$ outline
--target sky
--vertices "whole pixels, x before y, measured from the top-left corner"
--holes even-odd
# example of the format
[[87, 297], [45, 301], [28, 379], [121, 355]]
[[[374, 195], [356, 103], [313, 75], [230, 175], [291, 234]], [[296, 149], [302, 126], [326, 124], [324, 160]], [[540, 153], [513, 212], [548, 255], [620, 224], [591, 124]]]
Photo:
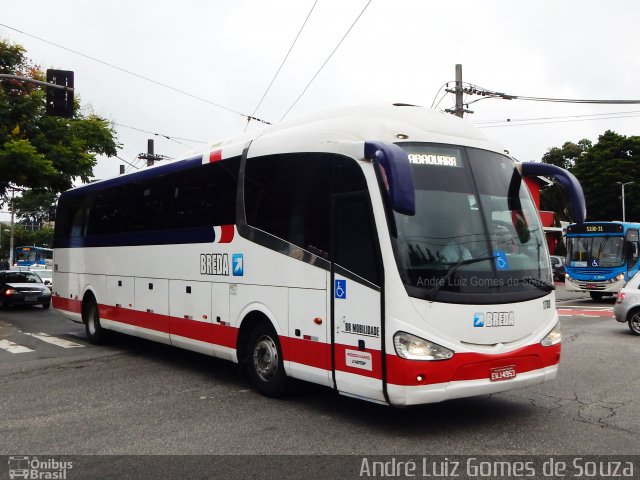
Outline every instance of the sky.
[[[636, 24], [640, 14], [638, 0], [540, 0], [452, 1], [418, 0], [219, 0], [143, 1], [31, 0], [27, 2], [4, 2], [0, 16], [0, 38], [26, 47], [26, 56], [42, 68], [74, 70], [76, 91], [86, 112], [92, 112], [112, 121], [121, 147], [118, 158], [99, 158], [94, 176], [103, 179], [118, 175], [120, 165], [144, 168], [137, 155], [146, 152], [148, 138], [155, 138], [155, 153], [175, 158], [207, 142], [223, 140], [263, 126], [255, 121], [248, 124], [245, 115], [252, 115], [290, 49], [290, 53], [255, 116], [273, 123], [337, 106], [373, 103], [407, 103], [442, 109], [454, 107], [453, 95], [443, 94], [442, 85], [455, 80], [455, 64], [462, 64], [463, 81], [511, 95], [582, 99], [640, 99], [640, 35]], [[468, 106], [475, 113], [464, 116], [522, 161], [539, 161], [548, 149], [585, 138], [594, 142], [607, 128], [624, 135], [640, 135], [640, 105], [593, 105], [486, 99]]]

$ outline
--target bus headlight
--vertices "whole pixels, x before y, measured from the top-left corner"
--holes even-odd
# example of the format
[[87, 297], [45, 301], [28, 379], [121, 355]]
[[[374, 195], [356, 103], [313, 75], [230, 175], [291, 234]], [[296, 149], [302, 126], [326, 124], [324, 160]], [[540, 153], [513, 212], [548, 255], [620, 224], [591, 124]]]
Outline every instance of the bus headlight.
[[560, 329], [560, 321], [554, 327], [541, 342], [541, 345], [545, 347], [551, 346], [560, 343], [562, 339]]
[[444, 347], [424, 339], [408, 333], [400, 331], [394, 335], [394, 344], [397, 355], [402, 358], [412, 360], [425, 360], [429, 361], [436, 360], [443, 360], [450, 359], [454, 354], [454, 352]]
[[621, 274], [618, 274], [615, 278], [616, 281], [620, 281], [624, 280], [625, 277], [623, 273], [619, 273]]

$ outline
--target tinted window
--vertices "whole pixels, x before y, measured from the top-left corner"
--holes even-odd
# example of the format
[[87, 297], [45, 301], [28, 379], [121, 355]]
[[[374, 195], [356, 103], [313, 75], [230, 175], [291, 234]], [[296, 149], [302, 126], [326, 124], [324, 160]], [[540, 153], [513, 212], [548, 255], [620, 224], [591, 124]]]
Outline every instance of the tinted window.
[[235, 224], [236, 196], [239, 166], [239, 159], [233, 159], [210, 164], [198, 169], [181, 172], [175, 176], [172, 195], [174, 204], [172, 226], [177, 227], [191, 227], [209, 225], [222, 225]]
[[352, 272], [370, 281], [375, 284], [379, 284], [380, 279], [376, 251], [376, 238], [373, 218], [371, 214], [368, 196], [364, 192], [359, 194], [343, 195], [336, 196], [334, 207], [335, 222], [334, 229], [334, 262]]
[[62, 238], [70, 236], [72, 228], [73, 221], [76, 213], [80, 207], [83, 197], [81, 196], [68, 197], [62, 196], [59, 201], [56, 214], [55, 231], [54, 236], [57, 238]]
[[248, 159], [245, 170], [245, 207], [248, 224], [325, 258], [329, 256], [330, 245], [331, 197], [333, 193], [366, 190], [366, 184], [362, 172], [355, 161], [338, 155], [313, 153], [268, 156]]
[[129, 208], [123, 187], [120, 187], [102, 191], [97, 194], [89, 210], [86, 235], [92, 235], [112, 233], [117, 233], [122, 231], [128, 208]]
[[61, 199], [59, 203], [55, 234], [56, 238], [89, 236], [96, 235], [164, 230], [169, 229], [235, 224], [236, 196], [239, 167], [239, 157], [217, 162], [200, 167], [136, 181], [134, 176], [131, 183], [120, 185], [90, 193]]

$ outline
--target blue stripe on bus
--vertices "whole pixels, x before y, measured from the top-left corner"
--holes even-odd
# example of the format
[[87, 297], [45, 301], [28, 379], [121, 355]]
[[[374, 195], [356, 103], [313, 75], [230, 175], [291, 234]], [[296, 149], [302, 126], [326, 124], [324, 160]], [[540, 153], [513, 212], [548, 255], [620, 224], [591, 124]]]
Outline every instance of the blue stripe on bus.
[[70, 237], [54, 239], [54, 248], [75, 248], [100, 247], [155, 245], [178, 244], [207, 243], [214, 242], [215, 234], [212, 226], [205, 226], [203, 227], [188, 228], [114, 234], [96, 235], [81, 237]]
[[63, 193], [63, 196], [69, 198], [99, 191], [109, 188], [130, 184], [138, 181], [150, 179], [163, 175], [202, 166], [202, 155], [197, 157], [166, 164], [156, 167], [142, 170], [131, 174], [123, 175], [102, 181], [90, 184], [73, 189]]

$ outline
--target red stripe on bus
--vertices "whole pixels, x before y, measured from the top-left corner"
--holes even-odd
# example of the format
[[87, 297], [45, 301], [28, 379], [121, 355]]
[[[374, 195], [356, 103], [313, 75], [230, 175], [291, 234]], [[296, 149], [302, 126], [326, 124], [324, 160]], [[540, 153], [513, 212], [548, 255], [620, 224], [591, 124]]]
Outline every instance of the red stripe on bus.
[[[387, 383], [398, 385], [411, 386], [444, 383], [454, 381], [463, 381], [485, 379], [489, 379], [491, 369], [509, 366], [515, 366], [516, 375], [552, 366], [558, 364], [560, 359], [561, 344], [547, 347], [537, 344], [524, 347], [512, 352], [501, 354], [457, 353], [450, 360], [432, 361], [407, 360], [391, 354], [387, 354]], [[419, 376], [422, 380], [418, 381]]]
[[69, 299], [62, 297], [53, 295], [52, 300], [52, 306], [56, 309], [67, 311], [72, 313], [81, 314], [81, 302], [78, 300]]
[[209, 157], [209, 162], [212, 163], [219, 161], [222, 159], [222, 152], [221, 150], [217, 150], [217, 151], [210, 152]]
[[[335, 346], [335, 370], [363, 376], [380, 380], [382, 379], [382, 358], [381, 351], [368, 349], [360, 349], [356, 346], [337, 344]], [[370, 370], [363, 368], [357, 368], [347, 365], [346, 360], [347, 350], [362, 352], [371, 356]]]
[[[434, 361], [407, 360], [391, 354], [387, 354], [387, 381], [391, 384], [405, 386], [413, 386], [482, 379], [489, 379], [491, 369], [509, 366], [513, 366], [518, 374], [553, 366], [559, 363], [562, 344], [546, 347], [536, 344], [503, 354], [457, 353], [450, 360]], [[114, 321], [234, 349], [236, 348], [239, 330], [234, 327], [105, 305], [99, 305], [99, 311], [102, 318]], [[381, 352], [376, 350], [360, 350], [354, 346], [336, 344], [335, 349], [335, 366], [336, 370], [380, 380], [382, 376]], [[329, 371], [331, 370], [331, 344], [288, 337], [279, 337], [281, 343], [284, 360], [290, 361]], [[370, 365], [371, 370], [349, 366], [346, 362], [346, 350], [361, 351], [371, 356], [371, 363], [365, 362], [365, 367]], [[52, 298], [54, 308], [74, 313], [81, 313], [81, 301], [59, 297]]]
[[172, 318], [168, 316], [160, 314], [140, 311], [113, 306], [105, 305], [99, 305], [99, 312], [101, 318], [127, 324], [133, 326], [139, 327], [166, 333], [170, 333], [170, 323]]
[[221, 225], [220, 228], [220, 238], [217, 243], [229, 243], [233, 240], [235, 232], [235, 227], [232, 223], [232, 225]]
[[235, 349], [237, 344], [238, 329], [234, 327], [220, 325], [212, 323], [197, 321], [174, 317], [170, 317], [170, 334], [176, 335], [208, 343]]
[[330, 344], [314, 341], [288, 337], [280, 337], [279, 339], [281, 344], [283, 359], [293, 362], [325, 370], [331, 370], [331, 362], [330, 358], [331, 352], [331, 348]]

